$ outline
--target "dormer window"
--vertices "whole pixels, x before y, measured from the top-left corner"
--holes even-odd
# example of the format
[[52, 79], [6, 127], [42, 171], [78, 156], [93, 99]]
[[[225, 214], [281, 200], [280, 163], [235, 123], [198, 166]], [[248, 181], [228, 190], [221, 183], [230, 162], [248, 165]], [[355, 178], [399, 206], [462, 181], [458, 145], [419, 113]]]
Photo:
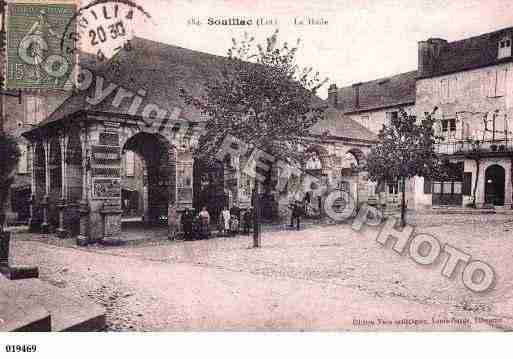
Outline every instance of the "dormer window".
[[499, 41], [498, 48], [498, 59], [500, 59], [513, 56], [512, 55], [512, 42], [511, 37], [504, 37]]

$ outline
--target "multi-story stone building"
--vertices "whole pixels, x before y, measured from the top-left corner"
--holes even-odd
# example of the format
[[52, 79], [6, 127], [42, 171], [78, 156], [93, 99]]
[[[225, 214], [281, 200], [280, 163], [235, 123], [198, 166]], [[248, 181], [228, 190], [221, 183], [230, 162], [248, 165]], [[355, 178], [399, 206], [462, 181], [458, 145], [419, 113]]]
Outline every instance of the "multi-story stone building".
[[419, 42], [419, 67], [417, 83], [416, 103], [417, 113], [429, 112], [438, 107], [436, 114], [438, 121], [437, 133], [444, 138], [438, 146], [438, 151], [448, 156], [451, 162], [456, 163], [459, 170], [459, 176], [452, 181], [444, 182], [433, 180], [432, 191], [419, 198], [423, 204], [443, 204], [466, 205], [475, 201], [478, 208], [486, 204], [511, 208], [512, 200], [512, 149], [511, 140], [513, 133], [513, 71], [512, 42], [513, 28], [509, 28], [458, 41], [448, 42], [442, 39], [431, 39]]
[[513, 74], [512, 41], [513, 27], [467, 39], [451, 42], [434, 38], [419, 42], [418, 53], [418, 70], [386, 78], [337, 89], [335, 85], [330, 87], [329, 103], [374, 132], [380, 129], [390, 116], [397, 116], [397, 109], [402, 108], [418, 117], [436, 109], [435, 116], [437, 120], [436, 134], [440, 138], [436, 150], [452, 164], [452, 176], [451, 180], [413, 178], [407, 186], [408, 207], [419, 207], [445, 205], [462, 206], [474, 204], [478, 207], [489, 205], [510, 208], [512, 203], [512, 140]]
[[[415, 104], [417, 71], [412, 71], [388, 77], [361, 83], [356, 83], [351, 86], [339, 88], [334, 84], [329, 87], [328, 102], [331, 107], [337, 109], [342, 115], [340, 121], [354, 121], [368, 129], [374, 134], [378, 134], [384, 125], [388, 125], [392, 120], [398, 116], [401, 109], [411, 115], [415, 115]], [[396, 207], [399, 203], [400, 183], [392, 183], [394, 184], [380, 185], [377, 189], [375, 184], [370, 184], [371, 188], [376, 189], [381, 204], [391, 207]], [[415, 181], [406, 181], [407, 202], [411, 205], [414, 201]], [[376, 195], [375, 191], [370, 196]]]
[[334, 84], [329, 87], [328, 101], [331, 106], [341, 111], [347, 117], [359, 123], [373, 132], [377, 134], [384, 124], [388, 124], [392, 117], [397, 116], [400, 107], [411, 114], [415, 114], [415, 103], [417, 70], [404, 73], [367, 82], [353, 84], [352, 86], [339, 88]]

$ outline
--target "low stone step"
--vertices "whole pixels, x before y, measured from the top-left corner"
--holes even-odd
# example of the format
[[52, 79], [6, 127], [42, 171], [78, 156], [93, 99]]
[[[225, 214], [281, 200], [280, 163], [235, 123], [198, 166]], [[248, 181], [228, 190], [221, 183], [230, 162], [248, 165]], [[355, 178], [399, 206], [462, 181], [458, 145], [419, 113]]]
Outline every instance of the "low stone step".
[[[81, 297], [67, 289], [59, 288], [49, 284], [39, 279], [28, 279], [16, 281], [11, 281], [4, 278], [0, 278], [0, 296], [6, 298], [6, 302], [23, 303], [22, 308], [41, 307], [51, 316], [51, 331], [96, 331], [103, 330], [106, 324], [105, 309], [101, 306]], [[4, 311], [8, 309], [0, 307], [0, 317], [5, 316]], [[31, 316], [27, 316], [27, 322]]]
[[39, 274], [39, 268], [34, 266], [18, 265], [14, 266], [8, 265], [4, 265], [0, 264], [0, 274], [4, 275], [8, 279], [13, 280], [17, 280], [34, 278], [38, 278]]
[[39, 305], [37, 305], [24, 301], [15, 301], [14, 299], [3, 296], [0, 299], [0, 332], [47, 332], [51, 331], [51, 319], [50, 314], [46, 309]]

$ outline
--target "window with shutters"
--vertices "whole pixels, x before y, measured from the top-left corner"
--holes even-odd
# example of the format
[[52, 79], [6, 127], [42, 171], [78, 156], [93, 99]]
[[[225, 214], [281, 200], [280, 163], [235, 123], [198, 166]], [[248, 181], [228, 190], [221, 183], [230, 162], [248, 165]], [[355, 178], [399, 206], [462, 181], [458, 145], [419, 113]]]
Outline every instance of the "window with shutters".
[[470, 172], [464, 172], [463, 174], [462, 193], [463, 195], [470, 196], [472, 192], [472, 173]]
[[496, 97], [505, 96], [506, 94], [507, 71], [507, 69], [499, 69], [497, 72], [497, 78], [496, 91], [495, 95]]
[[31, 96], [27, 96], [25, 104], [25, 123], [28, 124], [35, 125], [42, 121], [46, 116], [46, 111], [44, 102], [41, 97]]
[[506, 92], [507, 74], [507, 68], [496, 68], [487, 71], [484, 73], [484, 77], [482, 85], [483, 91], [484, 96], [492, 98], [498, 97], [505, 96]]
[[360, 121], [361, 125], [367, 128], [369, 128], [370, 124], [370, 119], [368, 115], [363, 115], [360, 117]]
[[443, 79], [440, 84], [441, 90], [441, 102], [444, 103], [448, 102], [450, 99], [450, 86], [449, 79]]
[[507, 36], [501, 39], [498, 44], [498, 59], [500, 59], [513, 56], [512, 55], [512, 44], [511, 37]]
[[432, 183], [430, 179], [426, 178], [424, 178], [424, 194], [431, 194], [432, 192]]
[[385, 126], [389, 126], [395, 121], [398, 119], [398, 111], [388, 111], [390, 112], [386, 112], [385, 125]]

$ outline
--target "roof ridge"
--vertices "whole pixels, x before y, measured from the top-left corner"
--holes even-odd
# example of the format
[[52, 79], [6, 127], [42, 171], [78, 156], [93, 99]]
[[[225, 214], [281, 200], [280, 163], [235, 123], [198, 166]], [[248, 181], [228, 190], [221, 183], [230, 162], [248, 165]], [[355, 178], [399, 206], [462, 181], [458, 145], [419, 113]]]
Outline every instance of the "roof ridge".
[[448, 41], [447, 44], [448, 45], [460, 43], [467, 41], [473, 40], [474, 39], [478, 39], [486, 37], [489, 37], [493, 35], [499, 34], [508, 30], [513, 31], [513, 26], [509, 26], [498, 30], [492, 31], [469, 37], [456, 40]]
[[353, 84], [340, 87], [339, 90], [344, 89], [350, 88], [355, 84], [359, 84], [360, 86], [371, 83], [380, 82], [386, 80], [390, 80], [390, 79], [404, 76], [408, 75], [417, 74], [419, 70], [410, 70], [410, 71], [399, 73], [397, 73], [393, 75], [388, 76], [384, 76], [379, 78], [367, 81], [353, 83]]
[[149, 44], [150, 43], [156, 44], [162, 47], [166, 47], [179, 50], [190, 53], [202, 55], [224, 59], [227, 59], [227, 56], [215, 54], [203, 51], [188, 48], [176, 45], [158, 41], [138, 36], [134, 36], [133, 39], [145, 42]]

